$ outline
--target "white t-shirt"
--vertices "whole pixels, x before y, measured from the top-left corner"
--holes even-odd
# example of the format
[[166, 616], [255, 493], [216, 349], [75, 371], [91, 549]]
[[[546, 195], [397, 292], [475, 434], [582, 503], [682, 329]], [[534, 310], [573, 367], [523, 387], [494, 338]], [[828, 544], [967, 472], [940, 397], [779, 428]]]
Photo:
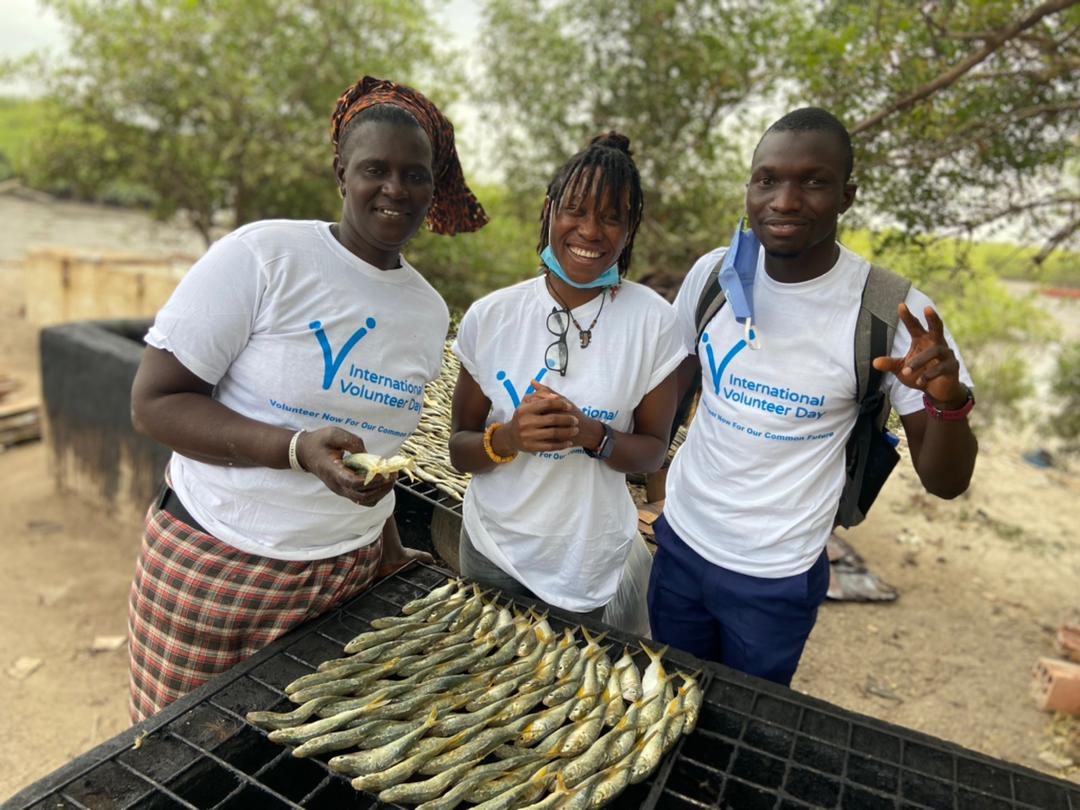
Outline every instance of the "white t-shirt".
[[[587, 349], [580, 348], [577, 329], [571, 324], [567, 337], [569, 352], [566, 376], [544, 369], [545, 350], [557, 338], [547, 330], [546, 320], [553, 308], [561, 309], [540, 277], [495, 292], [474, 303], [463, 318], [453, 350], [492, 404], [488, 422], [509, 422], [534, 377], [569, 399], [587, 415], [610, 424], [616, 431], [633, 431], [633, 412], [645, 395], [668, 377], [686, 355], [673, 308], [659, 296], [642, 285], [624, 281], [615, 298], [606, 300]], [[472, 476], [463, 505], [464, 526], [476, 548], [503, 571], [519, 580], [545, 601], [571, 611], [584, 612], [605, 605], [614, 596], [637, 524], [636, 511], [622, 474], [576, 447], [569, 451], [520, 455], [513, 461]], [[586, 329], [598, 312], [599, 297], [572, 311], [578, 323]]]
[[[844, 481], [844, 449], [857, 417], [854, 330], [870, 263], [841, 246], [839, 260], [828, 273], [804, 283], [775, 282], [764, 270], [764, 253], [760, 253], [753, 292], [760, 349], [749, 349], [731, 307], [725, 305], [709, 323], [697, 348], [702, 367], [702, 397], [685, 441], [673, 461], [667, 477], [665, 515], [673, 530], [695, 551], [714, 564], [747, 575], [769, 578], [790, 576], [808, 570], [820, 555], [831, 531]], [[698, 260], [686, 278], [675, 303], [686, 346], [692, 348], [697, 337], [696, 308], [709, 271], [725, 250], [717, 249]], [[890, 373], [881, 382], [898, 414], [905, 415], [922, 409], [922, 392], [904, 386]], [[925, 325], [924, 308], [934, 304], [913, 287], [905, 300], [910, 310]], [[898, 323], [891, 356], [905, 356], [911, 341], [906, 327]], [[970, 387], [971, 380], [950, 334], [945, 336], [960, 362], [960, 378]]]
[[[234, 411], [259, 421], [293, 430], [338, 426], [360, 436], [369, 452], [385, 456], [395, 453], [420, 420], [424, 384], [438, 376], [449, 319], [447, 307], [436, 291], [404, 259], [400, 268], [382, 271], [353, 255], [333, 237], [326, 222], [281, 220], [248, 224], [220, 240], [191, 268], [158, 316], [145, 339], [149, 345], [172, 352], [187, 369], [215, 387], [214, 397]], [[395, 505], [393, 491], [372, 507], [362, 507], [330, 491], [316, 476], [288, 469], [244, 468], [205, 464], [174, 452], [169, 466], [174, 490], [195, 519], [211, 534], [242, 551], [278, 559], [305, 560], [331, 557], [374, 542]]]

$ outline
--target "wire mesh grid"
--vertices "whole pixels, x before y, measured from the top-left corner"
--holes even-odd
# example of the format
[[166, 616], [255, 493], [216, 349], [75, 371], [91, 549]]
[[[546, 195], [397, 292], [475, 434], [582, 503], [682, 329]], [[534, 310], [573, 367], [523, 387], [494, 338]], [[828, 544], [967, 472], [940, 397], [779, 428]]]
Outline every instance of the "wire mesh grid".
[[[397, 613], [402, 605], [445, 581], [448, 572], [430, 566], [415, 566], [383, 581], [335, 612], [300, 628], [134, 729], [88, 754], [5, 803], [4, 808], [144, 810], [174, 808], [228, 810], [243, 808], [298, 808], [335, 810], [398, 807], [354, 790], [346, 778], [329, 770], [324, 758], [298, 759], [243, 718], [251, 710], [282, 710], [294, 707], [284, 694], [285, 685], [314, 670], [320, 662], [340, 656], [344, 643], [370, 628], [370, 619]], [[632, 786], [610, 806], [618, 809], [658, 807], [663, 782], [685, 741], [683, 737], [647, 781]], [[673, 652], [664, 661], [688, 672], [695, 669], [696, 660]], [[553, 609], [548, 621], [557, 632], [571, 624], [569, 615]], [[611, 631], [609, 639], [636, 645], [637, 639]], [[710, 684], [707, 671], [700, 677], [704, 689]], [[539, 604], [523, 598], [522, 604]]]
[[1080, 809], [1080, 787], [986, 757], [912, 731], [885, 724], [723, 669], [716, 674], [707, 693], [697, 731], [686, 742], [665, 783], [661, 807], [784, 810], [799, 808], [839, 808], [843, 810], [979, 810]]
[[[611, 807], [738, 810], [814, 808], [917, 810], [1080, 810], [1080, 788], [914, 732], [867, 718], [722, 667], [709, 666], [703, 676], [705, 700], [696, 732], [678, 742], [649, 780], [628, 789]], [[9, 800], [3, 808], [103, 810], [290, 808], [338, 810], [394, 807], [353, 789], [345, 778], [330, 771], [322, 759], [298, 759], [243, 718], [249, 710], [292, 708], [283, 687], [329, 658], [338, 657], [345, 642], [369, 628], [372, 619], [398, 612], [401, 605], [442, 583], [448, 572], [429, 566], [414, 566], [383, 581], [335, 612], [300, 628], [137, 727], [109, 741]], [[674, 651], [664, 658], [669, 667], [690, 671], [701, 663]], [[548, 621], [559, 631], [575, 618], [555, 610]], [[638, 640], [612, 631], [609, 640], [635, 644]]]
[[455, 497], [441, 490], [433, 484], [419, 479], [411, 481], [399, 478], [395, 486], [431, 505], [443, 508], [456, 515], [460, 518], [462, 514], [462, 501]]

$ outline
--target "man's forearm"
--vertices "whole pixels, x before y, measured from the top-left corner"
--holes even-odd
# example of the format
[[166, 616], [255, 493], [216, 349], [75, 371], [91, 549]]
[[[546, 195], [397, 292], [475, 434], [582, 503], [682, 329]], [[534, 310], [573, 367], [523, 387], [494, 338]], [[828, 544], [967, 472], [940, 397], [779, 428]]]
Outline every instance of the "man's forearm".
[[932, 494], [945, 499], [955, 498], [967, 490], [973, 473], [979, 444], [967, 421], [949, 422], [926, 417], [926, 426], [916, 464], [916, 471], [925, 489]]

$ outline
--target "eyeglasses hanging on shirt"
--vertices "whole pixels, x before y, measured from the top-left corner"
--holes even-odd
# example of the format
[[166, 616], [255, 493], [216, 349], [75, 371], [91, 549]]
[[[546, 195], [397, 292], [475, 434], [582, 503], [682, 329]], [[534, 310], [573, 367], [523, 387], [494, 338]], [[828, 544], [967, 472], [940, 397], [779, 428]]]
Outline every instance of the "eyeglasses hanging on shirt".
[[586, 349], [591, 343], [592, 330], [596, 325], [603, 310], [605, 301], [609, 293], [609, 289], [602, 290], [600, 294], [600, 304], [594, 317], [588, 327], [583, 329], [569, 308], [551, 284], [549, 279], [545, 278], [548, 290], [563, 308], [553, 308], [547, 319], [547, 327], [549, 332], [559, 338], [549, 345], [545, 353], [545, 366], [551, 370], [557, 370], [561, 376], [565, 376], [568, 362], [568, 346], [566, 338], [571, 322], [578, 331], [580, 349]]
[[561, 376], [565, 376], [568, 360], [568, 347], [566, 338], [569, 328], [570, 320], [568, 311], [553, 308], [547, 317], [547, 330], [558, 338], [548, 346], [545, 353], [545, 365], [549, 370], [557, 371]]

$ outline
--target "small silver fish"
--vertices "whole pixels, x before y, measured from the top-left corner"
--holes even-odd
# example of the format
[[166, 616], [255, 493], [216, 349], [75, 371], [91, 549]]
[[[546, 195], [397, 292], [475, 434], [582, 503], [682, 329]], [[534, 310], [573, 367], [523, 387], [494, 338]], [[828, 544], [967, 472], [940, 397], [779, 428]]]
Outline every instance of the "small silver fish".
[[379, 772], [354, 778], [351, 783], [355, 790], [380, 791], [405, 781], [422, 765], [447, 748], [459, 745], [465, 735], [458, 735], [451, 737], [436, 737], [420, 740], [416, 747], [416, 753], [389, 768]]
[[700, 671], [689, 676], [682, 675], [687, 691], [684, 696], [683, 703], [686, 713], [686, 719], [682, 731], [683, 735], [690, 735], [696, 726], [703, 700], [703, 691], [697, 679], [700, 675]]
[[561, 756], [576, 756], [584, 751], [597, 739], [603, 728], [604, 706], [599, 705], [584, 718], [575, 724], [575, 729], [564, 741], [561, 750]]
[[[479, 766], [479, 758], [454, 768], [446, 772], [455, 776], [447, 781], [442, 774], [421, 783], [414, 783], [415, 787], [408, 791], [408, 795], [380, 794], [379, 798], [384, 801], [425, 801], [415, 810], [450, 810], [462, 801], [466, 793], [485, 779], [510, 767], [514, 767], [527, 761], [539, 761], [541, 757], [533, 752], [520, 752], [515, 759]], [[429, 790], [418, 798], [414, 798], [418, 793], [417, 787], [423, 785], [435, 784], [441, 781], [443, 785], [436, 793]], [[400, 788], [410, 788], [407, 784]]]
[[624, 700], [631, 703], [641, 698], [643, 693], [640, 673], [633, 659], [630, 655], [628, 648], [624, 648], [624, 654], [614, 666], [619, 673], [621, 687]]
[[503, 810], [529, 803], [546, 790], [551, 778], [548, 765], [544, 765], [525, 782], [504, 792], [503, 793], [475, 806], [472, 810]]
[[573, 707], [575, 701], [568, 700], [563, 703], [538, 713], [526, 716], [527, 724], [524, 725], [518, 738], [518, 744], [527, 747], [543, 738], [556, 729], [563, 725]]
[[247, 720], [258, 727], [269, 730], [281, 729], [301, 724], [312, 716], [320, 709], [341, 700], [338, 696], [326, 696], [319, 698], [315, 698], [288, 712], [256, 711], [249, 712], [246, 716]]
[[636, 784], [644, 780], [656, 768], [663, 753], [664, 728], [668, 722], [667, 718], [663, 718], [658, 724], [653, 726], [647, 733], [644, 739], [642, 749], [638, 756], [634, 759], [630, 779], [631, 784]]
[[614, 727], [625, 713], [625, 705], [617, 672], [613, 668], [609, 674], [607, 683], [600, 699], [606, 706], [604, 718], [604, 724], [609, 727]]
[[638, 712], [637, 704], [631, 704], [625, 715], [608, 735], [609, 741], [602, 766], [607, 767], [619, 761], [629, 753], [639, 741]]
[[642, 642], [640, 647], [650, 659], [650, 663], [642, 677], [642, 688], [644, 696], [648, 696], [661, 690], [667, 679], [667, 674], [663, 664], [662, 658], [668, 649], [666, 645], [658, 651], [653, 650]]
[[272, 742], [290, 745], [297, 745], [319, 736], [339, 729], [365, 714], [366, 708], [363, 707], [346, 711], [330, 717], [292, 727], [280, 729], [270, 732], [268, 736]]
[[330, 695], [347, 696], [361, 690], [384, 675], [395, 672], [401, 663], [401, 659], [395, 658], [381, 664], [354, 677], [335, 680], [298, 690], [289, 695], [289, 699], [296, 703], [303, 703], [314, 698]]
[[569, 720], [576, 722], [591, 712], [599, 700], [601, 688], [596, 669], [597, 655], [592, 655], [588, 658], [582, 683], [575, 695], [577, 701], [569, 716]]
[[515, 738], [520, 733], [516, 723], [499, 728], [487, 729], [480, 732], [466, 744], [451, 751], [447, 751], [430, 761], [420, 769], [420, 773], [427, 775], [435, 774], [445, 769], [453, 767], [463, 761], [484, 757], [501, 744]]
[[388, 803], [404, 803], [425, 802], [419, 806], [431, 810], [436, 806], [448, 810], [458, 804], [427, 805], [428, 801], [441, 796], [453, 785], [479, 764], [480, 758], [462, 763], [426, 780], [401, 784], [382, 790], [378, 796], [380, 801]]
[[528, 762], [516, 767], [510, 768], [492, 776], [476, 784], [465, 796], [466, 801], [476, 804], [481, 804], [514, 788], [528, 781], [537, 771], [541, 766], [536, 763]]
[[448, 598], [465, 584], [459, 579], [449, 579], [445, 585], [434, 589], [424, 596], [413, 600], [407, 603], [401, 608], [401, 612], [406, 615], [410, 615], [419, 611], [424, 608]]
[[[612, 801], [629, 785], [632, 772], [632, 763], [641, 749], [630, 752], [625, 758], [593, 777], [591, 781], [595, 779], [588, 807], [593, 808], [603, 807]], [[640, 740], [640, 746], [644, 746], [644, 740]]]
[[330, 759], [328, 765], [332, 770], [352, 776], [363, 776], [384, 770], [401, 760], [402, 756], [414, 743], [427, 734], [437, 721], [438, 712], [433, 708], [428, 717], [420, 727], [385, 745], [362, 752], [334, 757]]

